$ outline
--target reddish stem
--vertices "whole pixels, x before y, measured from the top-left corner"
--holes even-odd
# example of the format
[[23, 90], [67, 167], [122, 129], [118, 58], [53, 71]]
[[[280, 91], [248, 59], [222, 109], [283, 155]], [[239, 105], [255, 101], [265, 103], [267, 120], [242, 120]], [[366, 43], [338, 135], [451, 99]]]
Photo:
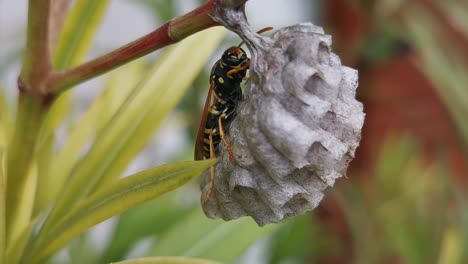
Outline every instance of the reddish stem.
[[212, 19], [216, 6], [219, 5], [224, 8], [237, 8], [244, 4], [248, 0], [209, 0], [208, 2], [183, 16], [174, 18], [154, 31], [143, 37], [100, 57], [71, 69], [61, 72], [53, 73], [47, 81], [48, 90], [53, 93], [59, 93], [64, 91], [72, 86], [100, 75], [115, 68], [154, 51], [161, 48], [181, 40], [197, 32], [220, 24]]
[[168, 22], [162, 26], [162, 27], [143, 37], [107, 54], [68, 70], [54, 73], [50, 76], [47, 82], [47, 86], [52, 92], [57, 93], [61, 92], [74, 85], [89, 79], [93, 78], [135, 59], [145, 55], [153, 51], [173, 43], [174, 42], [168, 35]]
[[29, 0], [28, 15], [27, 37], [25, 53], [20, 77], [21, 81], [24, 85], [24, 89], [34, 94], [43, 94], [44, 92], [43, 82], [51, 71], [51, 63], [49, 45], [49, 20], [52, 0]]

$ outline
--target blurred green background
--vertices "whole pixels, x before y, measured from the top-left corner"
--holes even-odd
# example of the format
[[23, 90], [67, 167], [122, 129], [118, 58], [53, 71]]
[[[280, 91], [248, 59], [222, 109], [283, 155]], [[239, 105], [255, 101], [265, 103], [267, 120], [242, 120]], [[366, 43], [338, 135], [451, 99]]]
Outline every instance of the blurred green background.
[[[324, 27], [326, 33], [333, 36], [334, 50], [342, 59], [343, 64], [359, 70], [360, 82], [358, 97], [364, 104], [366, 116], [361, 143], [346, 178], [340, 179], [332, 190], [328, 190], [320, 206], [312, 212], [276, 225], [258, 228], [251, 219], [245, 218], [228, 223], [206, 219], [199, 207], [199, 190], [196, 182], [123, 214], [99, 225], [77, 239], [53, 258], [50, 263], [101, 263], [149, 255], [174, 255], [203, 257], [229, 263], [440, 263], [468, 263], [468, 199], [466, 194], [468, 178], [468, 2], [453, 0], [297, 0], [293, 1], [269, 0], [250, 0], [247, 5], [247, 13], [254, 29], [269, 26], [277, 28], [295, 23], [309, 21]], [[177, 106], [168, 117], [153, 139], [127, 169], [127, 174], [166, 162], [191, 159], [196, 129], [208, 86], [209, 63]], [[203, 1], [137, 0], [111, 0], [88, 58], [104, 53], [147, 33], [168, 19], [188, 11]], [[16, 94], [14, 87], [23, 48], [26, 19], [26, 1], [0, 0], [0, 86], [3, 90], [0, 107], [13, 108]], [[143, 76], [143, 68], [154, 60], [156, 55], [151, 55], [77, 87], [72, 97], [70, 114], [56, 134], [59, 149], [61, 140], [104, 87], [134, 83]], [[224, 42], [212, 56], [212, 62], [216, 61], [223, 50], [240, 40], [229, 33]]]

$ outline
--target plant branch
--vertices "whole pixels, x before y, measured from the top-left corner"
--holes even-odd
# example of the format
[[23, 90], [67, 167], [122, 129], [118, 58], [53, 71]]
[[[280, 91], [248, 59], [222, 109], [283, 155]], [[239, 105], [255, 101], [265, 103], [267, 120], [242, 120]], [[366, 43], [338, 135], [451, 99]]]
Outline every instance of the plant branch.
[[31, 198], [34, 199], [34, 195], [31, 195], [31, 190], [26, 191], [31, 184], [37, 181], [33, 178], [36, 174], [29, 172], [33, 160], [38, 132], [46, 114], [49, 104], [44, 102], [41, 97], [24, 91], [20, 91], [18, 102], [16, 123], [15, 130], [12, 141], [8, 147], [7, 160], [7, 173], [6, 204], [7, 219], [6, 223], [7, 237], [7, 241], [11, 242], [14, 237], [29, 223], [32, 211]]
[[224, 8], [237, 8], [243, 5], [248, 0], [209, 0], [208, 2], [194, 10], [180, 17], [177, 17], [167, 22], [159, 28], [143, 37], [102, 56], [71, 69], [52, 74], [47, 82], [48, 91], [57, 94], [62, 92], [74, 85], [93, 78], [124, 64], [143, 56], [156, 50], [179, 41], [193, 34], [210, 27], [219, 25], [220, 24], [212, 19], [217, 6]]
[[28, 11], [28, 16], [27, 37], [25, 54], [23, 62], [23, 65], [20, 76], [21, 82], [26, 90], [35, 94], [44, 94], [45, 90], [43, 86], [44, 81], [51, 71], [51, 65], [49, 41], [49, 20], [52, 0], [29, 0]]
[[37, 134], [51, 100], [45, 93], [44, 82], [51, 71], [51, 67], [49, 47], [49, 23], [51, 0], [29, 0], [28, 11], [27, 41], [22, 70], [18, 82], [19, 95], [15, 131], [7, 150], [6, 184], [6, 217], [7, 243], [13, 239], [29, 222], [32, 209], [30, 198], [34, 196], [26, 189], [36, 180], [30, 177], [29, 170], [33, 156]]

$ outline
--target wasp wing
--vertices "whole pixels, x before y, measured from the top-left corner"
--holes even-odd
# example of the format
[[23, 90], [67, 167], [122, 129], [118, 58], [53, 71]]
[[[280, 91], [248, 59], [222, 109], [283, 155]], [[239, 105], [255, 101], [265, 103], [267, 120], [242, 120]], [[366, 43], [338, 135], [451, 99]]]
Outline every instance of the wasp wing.
[[204, 142], [204, 132], [206, 124], [209, 109], [212, 104], [212, 95], [214, 87], [214, 81], [210, 81], [210, 86], [201, 117], [198, 129], [197, 136], [195, 143], [194, 158], [196, 160], [203, 160], [204, 158], [203, 152]]

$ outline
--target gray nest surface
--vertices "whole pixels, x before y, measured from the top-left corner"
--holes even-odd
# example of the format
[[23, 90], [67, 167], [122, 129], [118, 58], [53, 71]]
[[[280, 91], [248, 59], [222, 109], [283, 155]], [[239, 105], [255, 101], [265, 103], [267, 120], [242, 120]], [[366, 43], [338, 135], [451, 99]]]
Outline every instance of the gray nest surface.
[[[336, 179], [345, 175], [348, 164], [353, 157], [360, 140], [361, 130], [364, 120], [363, 105], [355, 99], [355, 93], [358, 83], [357, 71], [341, 65], [339, 57], [331, 52], [331, 37], [324, 34], [323, 29], [308, 23], [282, 28], [269, 37], [257, 35], [246, 23], [241, 11], [241, 15], [234, 13], [222, 18], [223, 22], [243, 38], [251, 53], [252, 64], [250, 68], [250, 78], [245, 87], [244, 98], [237, 110], [237, 116], [228, 129], [228, 138], [234, 154], [234, 161], [230, 161], [223, 142], [218, 145], [220, 161], [215, 167], [215, 183], [212, 197], [202, 206], [208, 217], [229, 220], [246, 215], [250, 216], [261, 226], [303, 213], [316, 207], [324, 196], [323, 191], [329, 186], [333, 186]], [[201, 185], [203, 198], [207, 194], [210, 181], [210, 170], [204, 173]]]

